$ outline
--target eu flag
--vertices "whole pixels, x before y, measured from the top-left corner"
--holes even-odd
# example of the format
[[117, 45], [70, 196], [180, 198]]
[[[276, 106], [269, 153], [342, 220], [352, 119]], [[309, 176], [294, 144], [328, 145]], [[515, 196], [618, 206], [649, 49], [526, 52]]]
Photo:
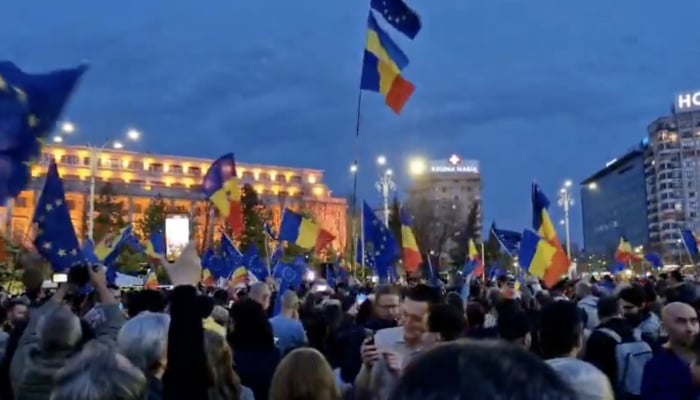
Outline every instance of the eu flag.
[[368, 204], [364, 201], [363, 209], [364, 247], [369, 249], [374, 257], [374, 262], [377, 274], [380, 279], [388, 278], [390, 273], [389, 270], [400, 257], [400, 248], [397, 241], [391, 232], [377, 216]]
[[37, 225], [37, 232], [34, 242], [37, 251], [48, 260], [55, 271], [64, 271], [85, 259], [80, 248], [70, 217], [69, 210], [66, 205], [63, 183], [58, 173], [55, 161], [50, 163], [44, 187], [38, 200], [33, 220]]
[[83, 66], [72, 69], [56, 71], [46, 74], [26, 74], [10, 62], [0, 60], [0, 204], [4, 204], [8, 198], [16, 197], [26, 186], [30, 178], [29, 162], [39, 157], [41, 145], [39, 140], [47, 137], [54, 128], [57, 119], [80, 77], [87, 68]]
[[419, 15], [401, 0], [371, 0], [371, 8], [379, 12], [390, 25], [411, 39], [415, 38], [422, 26]]
[[269, 276], [269, 272], [267, 267], [261, 258], [257, 246], [251, 244], [243, 256], [242, 263], [250, 273], [252, 273], [259, 281], [263, 281]]

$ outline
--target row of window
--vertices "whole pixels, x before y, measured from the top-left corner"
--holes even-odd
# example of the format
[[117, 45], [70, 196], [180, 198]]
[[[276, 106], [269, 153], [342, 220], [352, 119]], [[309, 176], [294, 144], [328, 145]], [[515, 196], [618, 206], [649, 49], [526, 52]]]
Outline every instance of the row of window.
[[[104, 167], [112, 169], [121, 169], [147, 171], [156, 174], [161, 174], [165, 172], [165, 167], [163, 163], [150, 163], [147, 169], [143, 161], [133, 160], [129, 161], [124, 168], [124, 162], [117, 158], [110, 158], [105, 160], [98, 158], [97, 163], [97, 167]], [[257, 175], [251, 171], [244, 171], [240, 176], [245, 180], [253, 180], [272, 181], [280, 183], [302, 183], [302, 177], [298, 175], [292, 175], [288, 181], [285, 174], [278, 174], [274, 175], [274, 180], [271, 174], [261, 172]], [[186, 170], [183, 166], [175, 164], [169, 164], [167, 173], [174, 174], [200, 176], [202, 175], [202, 168], [195, 166], [188, 166]], [[83, 157], [82, 159], [76, 155], [65, 154], [60, 156], [58, 162], [63, 164], [74, 165], [90, 166], [90, 157]], [[55, 158], [49, 153], [43, 153], [44, 162], [48, 163]], [[308, 183], [316, 183], [316, 178], [310, 175]]]

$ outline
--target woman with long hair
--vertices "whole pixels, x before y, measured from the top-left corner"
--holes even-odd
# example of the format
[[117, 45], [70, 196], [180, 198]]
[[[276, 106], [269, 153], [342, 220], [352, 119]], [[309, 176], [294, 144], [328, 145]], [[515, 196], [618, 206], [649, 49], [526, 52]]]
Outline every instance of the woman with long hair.
[[209, 383], [208, 392], [209, 396], [208, 400], [251, 400], [254, 398], [251, 390], [242, 386], [239, 378], [233, 369], [233, 358], [231, 349], [224, 337], [217, 333], [212, 331], [206, 330], [204, 334], [205, 350], [207, 365], [207, 372], [209, 379]]
[[341, 395], [337, 386], [335, 377], [328, 362], [320, 352], [311, 348], [301, 348], [292, 351], [281, 361], [276, 370], [271, 383], [269, 400], [295, 400], [299, 399], [312, 400], [341, 400]]

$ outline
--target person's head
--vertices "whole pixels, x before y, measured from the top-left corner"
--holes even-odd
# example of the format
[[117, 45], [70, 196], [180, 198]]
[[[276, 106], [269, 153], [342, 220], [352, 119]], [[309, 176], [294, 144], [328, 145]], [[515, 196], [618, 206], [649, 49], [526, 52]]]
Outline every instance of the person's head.
[[621, 311], [620, 302], [617, 296], [611, 295], [607, 295], [600, 298], [598, 302], [597, 314], [600, 322], [602, 323], [612, 318], [617, 318], [621, 316]]
[[287, 315], [288, 317], [297, 318], [299, 317], [299, 311], [300, 301], [298, 296], [296, 292], [292, 290], [286, 290], [282, 296], [282, 300], [281, 307], [283, 314]]
[[580, 299], [588, 296], [592, 294], [592, 286], [589, 282], [585, 281], [582, 280], [577, 283], [575, 287], [576, 296]]
[[469, 329], [475, 329], [483, 327], [485, 322], [485, 317], [486, 313], [482, 304], [478, 302], [469, 302], [466, 309], [467, 321]]
[[698, 317], [696, 311], [690, 306], [684, 303], [676, 302], [666, 305], [662, 311], [662, 324], [669, 337], [669, 342], [673, 345], [681, 347], [688, 347], [692, 345], [698, 333]]
[[401, 318], [400, 322], [404, 329], [404, 338], [408, 344], [417, 344], [422, 339], [422, 335], [427, 331], [427, 318], [430, 306], [440, 302], [440, 294], [433, 288], [423, 284], [419, 284], [409, 289], [403, 302]]
[[507, 346], [491, 341], [467, 341], [463, 340], [440, 345], [419, 355], [406, 367], [390, 400], [441, 400], [464, 399], [494, 400], [507, 398], [511, 400], [576, 400], [576, 396], [554, 371], [534, 355], [517, 346]]
[[460, 338], [464, 335], [465, 321], [464, 314], [453, 306], [448, 304], [436, 304], [430, 308], [427, 324], [428, 324], [428, 331], [437, 335], [440, 341], [452, 341]]
[[270, 305], [271, 291], [267, 284], [262, 282], [258, 282], [251, 285], [248, 297], [253, 300], [257, 302], [262, 306], [264, 311], [267, 311]]
[[583, 333], [583, 325], [582, 316], [576, 304], [565, 301], [559, 301], [552, 303], [541, 310], [539, 335], [542, 352], [545, 358], [569, 357], [574, 355], [581, 349]]
[[232, 350], [226, 341], [224, 337], [215, 332], [208, 330], [204, 330], [204, 347], [207, 365], [207, 372], [209, 379], [209, 400], [239, 399], [241, 391], [241, 384], [240, 379], [234, 370]]
[[166, 308], [166, 300], [159, 290], [140, 290], [142, 291], [130, 292], [127, 297], [127, 313], [131, 319], [143, 311], [158, 312], [164, 312]]
[[448, 292], [445, 296], [445, 303], [451, 306], [464, 315], [465, 307], [464, 301], [459, 293], [455, 292]]
[[148, 376], [161, 378], [167, 365], [168, 334], [170, 323], [170, 315], [162, 313], [153, 313], [146, 311], [127, 321], [122, 327], [117, 337], [117, 351], [128, 359], [132, 364], [140, 369]]
[[672, 284], [678, 284], [683, 283], [684, 279], [682, 274], [679, 269], [674, 269], [676, 270], [671, 271], [669, 276], [669, 280], [670, 280]]
[[227, 309], [220, 305], [216, 305], [213, 309], [211, 314], [211, 318], [219, 325], [223, 327], [228, 327], [229, 317], [229, 313]]
[[82, 336], [82, 332], [80, 319], [74, 314], [68, 306], [60, 306], [47, 314], [43, 315], [38, 322], [38, 343], [39, 347], [42, 351], [71, 350], [75, 348]]
[[13, 299], [9, 301], [7, 312], [7, 320], [13, 325], [20, 323], [27, 320], [28, 316], [28, 306], [24, 300], [17, 298], [19, 299]]
[[491, 288], [487, 291], [486, 296], [486, 297], [488, 304], [488, 305], [493, 311], [500, 304], [503, 299], [503, 294], [500, 289], [496, 288]]
[[233, 325], [233, 330], [229, 337], [230, 342], [234, 350], [238, 347], [261, 348], [274, 347], [274, 338], [271, 326], [261, 304], [251, 299], [246, 299], [233, 304], [230, 311], [230, 315]]
[[380, 319], [390, 321], [395, 321], [399, 318], [400, 310], [400, 296], [399, 291], [396, 287], [388, 285], [381, 285], [376, 287], [374, 293], [375, 295], [373, 303], [375, 316]]
[[506, 341], [523, 347], [527, 349], [531, 346], [531, 329], [530, 322], [526, 314], [521, 311], [512, 311], [514, 312], [502, 313], [499, 312], [497, 322], [497, 326], [500, 338]]
[[301, 348], [292, 351], [284, 357], [276, 369], [270, 387], [270, 400], [294, 400], [298, 399], [315, 400], [340, 400], [340, 394], [336, 384], [336, 380], [333, 371], [323, 355], [313, 348]]
[[50, 396], [50, 400], [100, 400], [105, 399], [142, 400], [146, 398], [148, 386], [146, 378], [140, 369], [134, 366], [123, 356], [106, 348], [85, 351], [69, 360], [61, 370], [56, 374], [53, 389]]
[[645, 292], [640, 286], [632, 286], [623, 289], [619, 292], [618, 296], [620, 300], [620, 305], [622, 309], [623, 317], [629, 320], [635, 327], [639, 322], [639, 315], [643, 312], [645, 304]]

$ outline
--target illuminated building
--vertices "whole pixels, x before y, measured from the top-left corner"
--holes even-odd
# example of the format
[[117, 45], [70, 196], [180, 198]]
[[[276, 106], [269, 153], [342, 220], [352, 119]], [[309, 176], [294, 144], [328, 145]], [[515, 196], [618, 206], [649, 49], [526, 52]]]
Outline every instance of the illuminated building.
[[649, 226], [645, 171], [645, 149], [643, 145], [631, 150], [622, 156], [608, 162], [604, 167], [587, 178], [580, 183], [581, 208], [582, 214], [584, 244], [587, 253], [609, 256], [613, 255], [618, 246], [621, 234], [634, 246], [645, 246], [649, 241]]
[[[11, 210], [11, 217], [5, 229], [16, 242], [26, 241], [37, 199], [40, 194], [47, 166], [51, 159], [55, 159], [64, 182], [67, 203], [70, 209], [72, 222], [80, 238], [87, 229], [84, 216], [89, 208], [90, 154], [97, 154], [96, 193], [100, 194], [100, 188], [109, 183], [115, 193], [114, 200], [123, 202], [128, 221], [135, 222], [141, 219], [153, 197], [160, 194], [171, 207], [186, 211], [196, 222], [198, 240], [203, 240], [206, 221], [206, 203], [199, 188], [205, 172], [213, 160], [188, 157], [131, 152], [123, 150], [105, 149], [96, 151], [84, 146], [62, 146], [53, 145], [45, 147], [40, 164], [32, 169], [32, 181], [27, 189], [17, 197]], [[333, 197], [329, 187], [323, 184], [323, 170], [242, 163], [238, 162], [237, 171], [242, 183], [251, 185], [272, 216], [273, 226], [279, 226], [281, 214], [285, 207], [295, 210], [303, 209], [312, 212], [319, 223], [337, 238], [332, 245], [336, 249], [343, 249], [347, 241], [346, 217], [347, 205], [345, 199]]]
[[[478, 213], [476, 231], [481, 233], [482, 225], [482, 183], [479, 162], [474, 160], [463, 159], [455, 153], [446, 159], [426, 161], [418, 160], [411, 161], [410, 172], [414, 177], [413, 184], [408, 191], [408, 206], [417, 222], [421, 219], [434, 220], [439, 223], [449, 231], [450, 238], [444, 242], [441, 252], [444, 256], [458, 244], [465, 241], [453, 236], [462, 232], [466, 224], [468, 215], [474, 204], [478, 204]], [[424, 252], [435, 251], [439, 249], [420, 249]], [[439, 233], [432, 236], [440, 236]], [[426, 239], [433, 240], [427, 236]]]

